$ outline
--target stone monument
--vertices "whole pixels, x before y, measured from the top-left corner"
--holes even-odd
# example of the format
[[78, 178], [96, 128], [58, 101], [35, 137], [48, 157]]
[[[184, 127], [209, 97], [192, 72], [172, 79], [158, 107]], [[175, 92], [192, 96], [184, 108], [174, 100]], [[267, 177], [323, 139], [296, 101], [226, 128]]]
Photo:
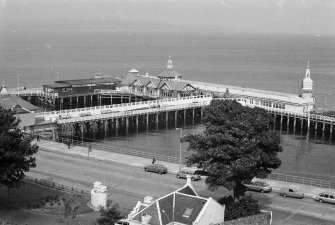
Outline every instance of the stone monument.
[[107, 186], [103, 185], [101, 182], [97, 181], [95, 183], [94, 181], [94, 186], [92, 190], [91, 191], [91, 204], [90, 204], [95, 211], [99, 211], [101, 207], [102, 208], [107, 208]]

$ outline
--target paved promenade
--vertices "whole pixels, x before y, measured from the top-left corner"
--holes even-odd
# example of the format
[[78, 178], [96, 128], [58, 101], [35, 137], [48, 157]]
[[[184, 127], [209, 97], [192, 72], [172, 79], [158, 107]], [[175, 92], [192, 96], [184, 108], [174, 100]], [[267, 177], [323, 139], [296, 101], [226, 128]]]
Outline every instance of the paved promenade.
[[[68, 149], [68, 146], [63, 143], [61, 143], [50, 141], [42, 140], [38, 142], [34, 141], [36, 143], [40, 146], [40, 150], [55, 152], [68, 155], [80, 157], [91, 158], [108, 162], [112, 163], [115, 162], [119, 163], [133, 166], [138, 167], [144, 167], [144, 166], [152, 163], [151, 159], [144, 158], [105, 151], [93, 149], [88, 156], [88, 150], [86, 147], [76, 146], [71, 145], [70, 149]], [[317, 194], [324, 192], [329, 192], [335, 194], [335, 190], [331, 189], [321, 188], [313, 186], [274, 180], [264, 179], [263, 181], [267, 182], [273, 187], [273, 191], [277, 192], [283, 187], [295, 187], [299, 192], [305, 193], [305, 197], [313, 198]], [[165, 165], [168, 169], [168, 172], [173, 174], [178, 172], [179, 168], [179, 165], [174, 163], [162, 162], [156, 160], [156, 163], [160, 163]]]

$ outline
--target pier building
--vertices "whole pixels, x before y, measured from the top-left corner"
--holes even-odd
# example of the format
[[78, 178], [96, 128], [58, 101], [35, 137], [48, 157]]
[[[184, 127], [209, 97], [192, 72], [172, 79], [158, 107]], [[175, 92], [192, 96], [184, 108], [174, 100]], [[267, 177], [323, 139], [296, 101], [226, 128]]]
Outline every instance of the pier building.
[[127, 75], [122, 81], [120, 89], [132, 92], [132, 93], [140, 95], [146, 95], [157, 98], [177, 98], [189, 96], [194, 96], [199, 94], [198, 90], [192, 85], [188, 82], [182, 81], [181, 80], [182, 75], [177, 71], [173, 67], [173, 63], [170, 57], [165, 68], [162, 72], [155, 76], [151, 76], [147, 73], [144, 75], [140, 75], [139, 71], [135, 69], [130, 70]]
[[233, 86], [218, 84], [201, 82], [193, 81], [183, 81], [189, 83], [196, 88], [203, 92], [208, 93], [212, 93], [216, 97], [223, 97], [225, 93], [229, 92], [229, 98], [244, 99], [244, 105], [251, 107], [258, 107], [263, 108], [269, 110], [273, 110], [295, 114], [302, 114], [310, 112], [313, 110], [315, 103], [315, 99], [313, 96], [313, 82], [310, 76], [309, 62], [307, 67], [300, 91], [300, 94], [293, 94], [271, 91], [256, 89]]
[[13, 111], [15, 117], [20, 119], [19, 127], [24, 128], [22, 127], [27, 127], [33, 125], [35, 125], [35, 112], [37, 109], [37, 107], [19, 97], [14, 95], [3, 94], [1, 95], [0, 96], [0, 107], [7, 110], [9, 109]]

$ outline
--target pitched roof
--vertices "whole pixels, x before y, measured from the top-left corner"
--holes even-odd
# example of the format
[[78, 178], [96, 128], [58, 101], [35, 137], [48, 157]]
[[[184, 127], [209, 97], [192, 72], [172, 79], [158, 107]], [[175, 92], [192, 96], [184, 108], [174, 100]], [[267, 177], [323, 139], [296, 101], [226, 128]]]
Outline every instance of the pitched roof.
[[195, 220], [203, 213], [207, 206], [208, 199], [198, 196], [191, 183], [187, 183], [179, 189], [156, 200], [148, 206], [143, 209], [138, 210], [131, 218], [131, 220], [141, 222], [141, 215], [151, 215], [150, 225], [165, 225], [169, 224], [173, 222], [183, 224], [192, 225]]
[[42, 85], [44, 86], [48, 86], [52, 88], [64, 88], [71, 87], [71, 85], [66, 83], [51, 83], [53, 84]]
[[4, 95], [0, 96], [0, 105], [5, 109], [15, 109], [16, 111], [16, 113], [24, 113], [30, 111], [35, 111], [38, 107], [35, 106], [19, 97], [14, 95]]
[[55, 83], [63, 83], [71, 85], [91, 84], [95, 84], [112, 83], [120, 83], [121, 81], [120, 79], [112, 77], [104, 77], [102, 78], [95, 78], [83, 79], [69, 80], [55, 81]]
[[173, 78], [177, 76], [177, 77], [181, 77], [182, 76], [179, 72], [174, 69], [166, 69], [164, 70], [160, 73], [157, 75], [157, 77], [162, 78], [169, 78], [173, 77]]
[[172, 90], [180, 91], [187, 86], [191, 87], [191, 89], [192, 87], [194, 91], [196, 89], [193, 86], [186, 82], [172, 81], [163, 81], [159, 84], [159, 88], [162, 88], [166, 83], [171, 89]]

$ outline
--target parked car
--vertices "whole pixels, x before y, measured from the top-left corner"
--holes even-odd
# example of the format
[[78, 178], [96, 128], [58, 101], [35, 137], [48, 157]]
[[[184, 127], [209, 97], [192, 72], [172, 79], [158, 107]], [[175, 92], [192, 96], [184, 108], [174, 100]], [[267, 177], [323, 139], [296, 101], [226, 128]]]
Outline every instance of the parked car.
[[251, 184], [245, 184], [245, 185], [247, 188], [247, 190], [258, 191], [262, 193], [266, 192], [270, 192], [272, 191], [272, 187], [268, 184], [264, 182], [256, 181], [254, 182], [249, 183]]
[[191, 176], [191, 180], [195, 181], [196, 180], [201, 180], [201, 176], [200, 175], [196, 175], [194, 171], [186, 170], [187, 169], [183, 169], [179, 171], [178, 171], [176, 175], [177, 178], [180, 179], [178, 178], [182, 178], [186, 179], [187, 177], [187, 175], [190, 175]]
[[129, 222], [121, 220], [117, 222], [116, 225], [129, 225]]
[[304, 196], [304, 193], [298, 192], [297, 189], [293, 188], [282, 188], [279, 193], [279, 195], [283, 196], [284, 197], [300, 198], [301, 200]]
[[335, 195], [333, 194], [331, 194], [323, 192], [324, 193], [321, 193], [315, 196], [315, 200], [320, 202], [320, 203], [324, 202], [328, 203], [332, 203], [335, 204]]
[[167, 173], [167, 169], [164, 165], [158, 164], [152, 164], [145, 166], [144, 169], [146, 172], [155, 172], [160, 174]]
[[204, 169], [199, 169], [195, 171], [194, 174], [197, 175], [204, 176], [208, 176], [208, 171]]

